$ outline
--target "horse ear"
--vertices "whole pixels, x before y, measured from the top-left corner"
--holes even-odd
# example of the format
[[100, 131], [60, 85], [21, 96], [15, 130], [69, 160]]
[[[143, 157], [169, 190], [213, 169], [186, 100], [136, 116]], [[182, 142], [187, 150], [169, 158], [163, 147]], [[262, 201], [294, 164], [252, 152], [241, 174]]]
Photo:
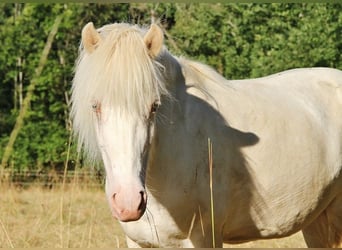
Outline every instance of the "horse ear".
[[149, 55], [153, 58], [157, 57], [161, 51], [163, 44], [164, 36], [162, 30], [156, 24], [152, 24], [149, 30], [146, 34], [144, 38], [144, 41], [148, 49]]
[[85, 49], [88, 53], [92, 53], [95, 49], [101, 40], [101, 38], [99, 34], [96, 30], [92, 22], [89, 22], [89, 23], [85, 25], [82, 31], [82, 42]]

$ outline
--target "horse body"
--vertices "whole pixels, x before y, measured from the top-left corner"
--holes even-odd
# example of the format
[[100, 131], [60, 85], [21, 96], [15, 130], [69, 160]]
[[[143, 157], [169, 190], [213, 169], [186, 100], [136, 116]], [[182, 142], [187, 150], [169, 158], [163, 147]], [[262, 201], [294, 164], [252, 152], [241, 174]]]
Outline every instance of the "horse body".
[[[232, 165], [228, 166], [234, 168], [238, 166], [246, 169], [244, 176], [249, 176], [250, 187], [245, 187], [245, 204], [241, 207], [247, 207], [246, 211], [242, 212], [238, 210], [234, 213], [232, 218], [238, 218], [237, 223], [226, 222], [227, 237], [228, 243], [253, 238], [268, 238], [288, 235], [302, 228], [306, 225], [324, 209], [341, 190], [341, 179], [337, 182], [341, 167], [341, 102], [339, 98], [341, 73], [337, 71], [325, 69], [302, 69], [293, 71], [284, 72], [278, 75], [259, 79], [234, 82], [232, 83], [238, 94], [231, 93], [228, 98], [236, 100], [227, 107], [225, 119], [230, 126], [256, 135], [259, 139], [255, 145], [242, 147], [243, 164]], [[249, 222], [241, 220], [241, 214], [250, 214]], [[240, 178], [236, 177], [230, 180], [230, 189], [239, 184], [233, 182]], [[237, 227], [235, 236], [230, 229], [234, 223]], [[334, 187], [330, 186], [335, 183]]]
[[[216, 244], [223, 242], [234, 243], [256, 239], [282, 237], [296, 232], [308, 224], [326, 208], [341, 190], [341, 177], [338, 177], [341, 164], [341, 142], [335, 138], [342, 138], [340, 129], [341, 103], [331, 102], [332, 98], [339, 101], [337, 84], [338, 79], [324, 79], [329, 69], [307, 69], [305, 70], [284, 72], [280, 75], [252, 80], [231, 81], [224, 86], [207, 85], [208, 96], [197, 89], [179, 93], [176, 102], [171, 101], [169, 105], [177, 107], [161, 107], [160, 114], [164, 117], [157, 125], [152, 158], [147, 171], [151, 178], [146, 185], [157, 192], [149, 195], [158, 201], [149, 204], [161, 204], [154, 210], [152, 206], [149, 210], [155, 221], [161, 221], [165, 236], [174, 235], [177, 243], [188, 244], [187, 237], [194, 233], [193, 246], [212, 246], [211, 235], [207, 138], [211, 138], [213, 145], [214, 173], [215, 231], [217, 235]], [[207, 104], [206, 98], [215, 100], [220, 105], [215, 109]], [[167, 117], [184, 117], [183, 122], [174, 122]], [[145, 232], [149, 232], [150, 220], [141, 229]], [[169, 238], [154, 243], [156, 247], [162, 242], [171, 243]], [[340, 187], [331, 185], [337, 176]], [[137, 226], [133, 224], [133, 235], [136, 235]], [[334, 74], [342, 74], [337, 71], [331, 71], [329, 77]], [[163, 234], [159, 233], [154, 239], [161, 238]], [[317, 84], [317, 88], [314, 92], [311, 86]], [[307, 80], [304, 76], [306, 70], [308, 74]], [[158, 213], [159, 209], [167, 213]], [[140, 239], [147, 240], [146, 235]], [[180, 111], [177, 106], [184, 107]]]
[[[147, 48], [149, 57], [161, 68], [162, 79], [169, 94], [155, 97], [161, 104], [158, 110], [151, 115], [144, 111], [147, 118], [142, 121], [138, 118], [122, 118], [127, 116], [103, 102], [101, 112], [96, 112], [98, 119], [94, 129], [106, 170], [106, 193], [114, 215], [121, 220], [121, 224], [127, 236], [128, 245], [138, 247], [202, 247], [221, 246], [223, 242], [234, 243], [266, 238], [285, 237], [302, 229], [308, 246], [338, 246], [342, 241], [342, 177], [341, 172], [342, 162], [342, 71], [321, 68], [292, 70], [270, 76], [256, 79], [228, 81], [205, 65], [172, 56], [167, 50], [161, 48], [160, 30], [153, 26], [147, 33], [140, 31]], [[92, 29], [83, 39], [85, 49], [91, 54], [101, 46], [97, 33]], [[209, 144], [212, 144], [213, 174], [214, 228], [212, 231], [212, 218], [210, 201]], [[80, 130], [82, 125], [77, 125], [77, 86], [74, 86], [76, 128]], [[112, 140], [121, 142], [123, 154]], [[124, 126], [114, 120], [126, 122]], [[155, 101], [151, 97], [148, 105]], [[74, 85], [78, 84], [76, 75]], [[113, 129], [119, 135], [112, 134]], [[138, 73], [133, 70], [129, 74]], [[127, 133], [125, 126], [130, 128]]]

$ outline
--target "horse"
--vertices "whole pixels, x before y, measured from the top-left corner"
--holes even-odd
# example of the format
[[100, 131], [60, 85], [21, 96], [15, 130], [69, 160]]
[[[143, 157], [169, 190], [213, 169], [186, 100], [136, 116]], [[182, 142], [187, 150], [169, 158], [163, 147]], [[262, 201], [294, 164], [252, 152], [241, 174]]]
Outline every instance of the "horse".
[[113, 217], [118, 220], [125, 233], [128, 247], [222, 247], [223, 243], [233, 244], [256, 240], [286, 237], [301, 230], [308, 247], [342, 247], [342, 71], [331, 68], [296, 68], [260, 78], [233, 80], [227, 80], [211, 67], [202, 63], [171, 54], [164, 44], [164, 33], [158, 25], [152, 24], [147, 27], [125, 23], [106, 24], [97, 30], [91, 21], [83, 27], [78, 58], [76, 62], [72, 88], [71, 114], [74, 133], [80, 150], [93, 162], [100, 162], [105, 168], [105, 193]]

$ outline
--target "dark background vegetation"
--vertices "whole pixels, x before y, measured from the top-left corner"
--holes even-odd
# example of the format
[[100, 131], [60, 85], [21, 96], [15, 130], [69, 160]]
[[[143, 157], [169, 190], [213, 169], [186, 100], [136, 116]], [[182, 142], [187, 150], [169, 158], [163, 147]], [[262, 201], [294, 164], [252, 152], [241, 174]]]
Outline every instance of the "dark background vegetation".
[[22, 171], [31, 170], [64, 169], [68, 148], [71, 149], [68, 165], [72, 169], [76, 162], [82, 162], [82, 157], [78, 157], [73, 142], [70, 147], [68, 142], [70, 135], [69, 107], [70, 91], [75, 60], [77, 56], [81, 30], [87, 22], [92, 21], [97, 27], [114, 22], [126, 22], [149, 25], [152, 19], [164, 28], [166, 45], [173, 54], [185, 56], [209, 64], [226, 77], [230, 79], [236, 79], [257, 77], [296, 67], [310, 67], [321, 66], [342, 69], [342, 4], [312, 4], [308, 3], [286, 4], [190, 4], [173, 3], [161, 4], [156, 3], [94, 4], [69, 3], [65, 4], [18, 4], [0, 3], [0, 39], [1, 43], [0, 58], [0, 160], [3, 154], [29, 86], [32, 79], [48, 35], [56, 17], [62, 14], [62, 20], [43, 71], [38, 80], [30, 104], [29, 111], [25, 114], [24, 125], [20, 130], [6, 168]]

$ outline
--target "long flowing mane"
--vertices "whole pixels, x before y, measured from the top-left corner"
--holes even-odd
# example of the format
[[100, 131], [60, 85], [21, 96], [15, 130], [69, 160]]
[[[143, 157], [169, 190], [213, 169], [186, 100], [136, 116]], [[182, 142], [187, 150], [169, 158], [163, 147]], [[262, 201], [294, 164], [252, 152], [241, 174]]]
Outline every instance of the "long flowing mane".
[[73, 119], [73, 124], [74, 132], [78, 137], [79, 150], [83, 147], [86, 154], [90, 159], [96, 159], [98, 155], [98, 147], [96, 143], [94, 124], [95, 115], [92, 109], [92, 105], [109, 105], [120, 112], [128, 113], [142, 117], [148, 112], [150, 106], [154, 101], [159, 100], [162, 94], [167, 92], [160, 72], [163, 68], [159, 64], [150, 58], [143, 40], [143, 36], [147, 30], [138, 27], [126, 24], [112, 24], [104, 26], [98, 30], [102, 39], [95, 51], [89, 54], [83, 48], [81, 44], [76, 66], [72, 89], [72, 100], [71, 115]]

